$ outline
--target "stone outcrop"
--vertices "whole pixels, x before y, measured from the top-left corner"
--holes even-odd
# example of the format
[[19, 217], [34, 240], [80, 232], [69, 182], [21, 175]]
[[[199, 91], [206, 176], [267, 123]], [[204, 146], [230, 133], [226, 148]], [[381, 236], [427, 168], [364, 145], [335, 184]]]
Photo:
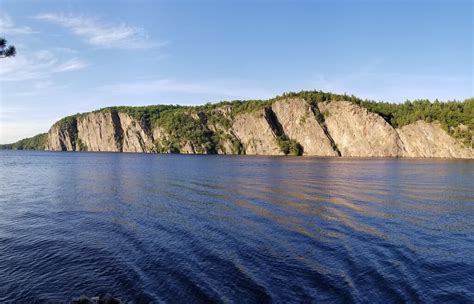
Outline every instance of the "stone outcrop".
[[53, 125], [55, 126], [51, 127], [48, 133], [48, 138], [47, 149], [54, 151], [75, 151], [75, 142], [71, 139], [75, 137], [75, 134], [70, 134], [72, 133], [68, 128], [64, 128], [58, 125]]
[[330, 134], [342, 156], [355, 157], [396, 157], [401, 155], [403, 150], [403, 145], [396, 130], [390, 125], [380, 116], [376, 114], [368, 112], [368, 110], [350, 102], [340, 101], [341, 102], [318, 103], [319, 111], [323, 114], [325, 124]]
[[281, 141], [296, 143], [302, 147], [303, 155], [314, 156], [371, 157], [433, 157], [456, 158], [474, 158], [474, 150], [464, 145], [444, 131], [439, 124], [421, 121], [395, 129], [380, 116], [354, 103], [343, 101], [321, 102], [313, 105], [298, 97], [280, 99], [260, 107], [251, 108], [233, 113], [231, 107], [227, 105], [208, 111], [189, 111], [189, 116], [205, 138], [197, 141], [178, 134], [157, 122], [153, 126], [148, 122], [139, 121], [127, 113], [113, 109], [103, 110], [78, 115], [59, 122], [52, 126], [48, 133], [47, 149], [57, 151], [151, 152], [208, 153], [263, 155], [282, 155]]
[[123, 133], [120, 127], [120, 118], [116, 112], [106, 111], [108, 112], [100, 112], [90, 113], [82, 117], [78, 118], [77, 122], [78, 136], [78, 141], [84, 148], [84, 150], [91, 151], [97, 151], [118, 152], [122, 151], [122, 146], [118, 139], [122, 137]]
[[[48, 134], [48, 150], [59, 151], [85, 151], [108, 152], [152, 152], [153, 148], [153, 136], [146, 133], [139, 123], [127, 114], [113, 111], [98, 111], [79, 116], [77, 119], [66, 126], [61, 127], [57, 124], [52, 127]], [[77, 130], [72, 134], [68, 129]]]
[[118, 113], [119, 118], [120, 122], [121, 133], [123, 138], [122, 145], [122, 152], [152, 152], [153, 148], [153, 137], [147, 134], [141, 125], [134, 119], [125, 113]]
[[279, 100], [272, 105], [272, 109], [281, 125], [286, 136], [299, 142], [303, 148], [303, 155], [326, 156], [336, 156], [338, 155], [331, 142], [320, 123], [316, 120], [315, 112], [320, 110], [315, 109], [304, 100], [300, 98], [294, 98], [296, 99], [284, 100]]
[[438, 123], [428, 123], [424, 121], [417, 121], [416, 123], [404, 126], [397, 131], [404, 145], [405, 149], [401, 156], [404, 157], [429, 157], [452, 158], [474, 158], [474, 150], [466, 147], [450, 136], [444, 131]]
[[253, 112], [241, 114], [236, 117], [232, 127], [235, 135], [242, 144], [245, 152], [245, 154], [262, 155], [281, 155], [282, 153], [278, 146], [277, 139], [277, 135], [274, 130], [275, 126], [268, 122], [272, 119], [270, 110], [266, 109]]

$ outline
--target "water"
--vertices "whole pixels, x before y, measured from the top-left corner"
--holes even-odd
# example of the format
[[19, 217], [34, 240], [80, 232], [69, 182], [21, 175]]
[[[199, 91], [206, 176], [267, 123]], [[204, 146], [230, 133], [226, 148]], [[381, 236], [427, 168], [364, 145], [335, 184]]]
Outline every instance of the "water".
[[109, 293], [124, 301], [143, 302], [361, 302], [436, 302], [473, 303], [474, 296], [474, 161], [450, 160], [340, 159], [277, 157], [204, 156], [0, 151], [0, 302], [65, 302], [82, 295], [93, 296]]

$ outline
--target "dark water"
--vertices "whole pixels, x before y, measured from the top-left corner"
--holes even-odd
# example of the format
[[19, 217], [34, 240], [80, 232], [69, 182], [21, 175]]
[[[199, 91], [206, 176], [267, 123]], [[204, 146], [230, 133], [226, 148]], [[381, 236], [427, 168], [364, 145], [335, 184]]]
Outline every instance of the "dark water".
[[398, 302], [433, 302], [474, 303], [474, 161], [380, 159], [376, 160], [275, 157], [246, 157], [30, 152], [0, 151], [0, 302], [63, 302], [82, 295], [93, 296], [109, 293], [125, 301], [142, 302], [335, 302], [385, 303]]

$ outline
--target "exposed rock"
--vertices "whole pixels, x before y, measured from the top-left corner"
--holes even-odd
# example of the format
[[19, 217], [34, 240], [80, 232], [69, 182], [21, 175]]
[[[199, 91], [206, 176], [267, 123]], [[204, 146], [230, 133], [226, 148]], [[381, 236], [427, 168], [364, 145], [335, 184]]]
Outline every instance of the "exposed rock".
[[379, 115], [369, 112], [364, 108], [350, 102], [340, 101], [341, 102], [318, 103], [319, 110], [323, 114], [325, 123], [330, 134], [342, 156], [369, 157], [395, 157], [401, 155], [403, 150], [403, 146], [397, 133], [394, 128], [390, 125]]
[[159, 150], [160, 148], [158, 147], [162, 147], [164, 142], [167, 138], [167, 135], [164, 129], [160, 127], [154, 127], [152, 131], [153, 142], [152, 151], [155, 152], [160, 152]]
[[[450, 133], [454, 135], [454, 137], [459, 136], [464, 139], [464, 144], [470, 147], [470, 148], [474, 148], [474, 129], [471, 130], [468, 126], [463, 124], [459, 124], [458, 126], [454, 127], [450, 127]], [[466, 133], [471, 135], [470, 136], [470, 140], [466, 137]], [[473, 114], [473, 122], [474, 120], [474, 112]]]
[[474, 158], [474, 150], [464, 146], [442, 129], [438, 123], [428, 123], [424, 121], [417, 121], [416, 123], [407, 125], [397, 130], [400, 137], [403, 142], [405, 149], [401, 156], [406, 157], [430, 157], [453, 158]]
[[93, 112], [78, 118], [77, 122], [78, 134], [78, 138], [83, 145], [87, 147], [87, 151], [93, 151], [122, 152], [122, 145], [121, 141], [122, 137], [122, 133], [119, 115], [113, 111], [100, 111], [98, 112]]
[[223, 106], [213, 110], [210, 115], [221, 118], [229, 123], [229, 126], [222, 125], [222, 124], [211, 119], [211, 120], [207, 119], [207, 128], [219, 137], [218, 144], [215, 151], [219, 154], [234, 154], [239, 152], [234, 150], [233, 141], [238, 141], [238, 140], [230, 126], [231, 119], [230, 115], [231, 111], [230, 106]]
[[281, 155], [282, 153], [279, 148], [277, 142], [277, 137], [267, 120], [268, 116], [268, 110], [262, 109], [257, 111], [253, 112], [239, 114], [235, 119], [232, 127], [236, 136], [242, 144], [245, 152], [245, 154], [266, 155]]
[[224, 139], [220, 141], [217, 151], [218, 154], [236, 154], [236, 152], [234, 150], [233, 145], [231, 141], [227, 139]]
[[56, 151], [75, 151], [75, 142], [74, 140], [75, 134], [69, 134], [72, 132], [66, 128], [61, 127], [58, 125], [53, 125], [50, 129], [48, 133], [48, 139], [47, 150]]
[[139, 123], [134, 119], [125, 113], [118, 113], [119, 118], [123, 136], [122, 151], [125, 152], [151, 152], [153, 148], [153, 138], [147, 134]]
[[183, 147], [181, 147], [180, 153], [189, 154], [195, 154], [196, 152], [194, 147], [190, 142], [186, 142]]
[[297, 141], [303, 148], [304, 155], [327, 156], [337, 156], [336, 152], [333, 148], [329, 139], [325, 134], [323, 129], [316, 119], [316, 118], [311, 107], [306, 101], [301, 98], [295, 98], [291, 99], [286, 99], [277, 101], [273, 104], [272, 108], [278, 119], [286, 136]]
[[[332, 102], [319, 102], [316, 108], [300, 97], [279, 99], [265, 108], [244, 109], [238, 114], [232, 114], [232, 109], [227, 105], [212, 110], [190, 114], [203, 134], [190, 136], [185, 133], [175, 134], [159, 125], [143, 125], [127, 113], [109, 109], [69, 117], [52, 126], [47, 135], [47, 149], [57, 151], [98, 151], [121, 152], [164, 152], [238, 154], [279, 155], [283, 154], [278, 144], [279, 140], [286, 138], [298, 142], [303, 148], [304, 155], [370, 157], [429, 157], [474, 158], [474, 150], [464, 145], [444, 131], [438, 123], [428, 123], [421, 120], [396, 130], [381, 117], [354, 103], [342, 101]], [[458, 128], [463, 132], [468, 127], [463, 125]]]
[[50, 129], [48, 137], [48, 149], [60, 151], [97, 151], [120, 152], [151, 152], [153, 148], [153, 137], [147, 134], [138, 122], [125, 113], [118, 113], [114, 111], [100, 111], [86, 114], [78, 117], [73, 126], [69, 126], [68, 128], [55, 125]]

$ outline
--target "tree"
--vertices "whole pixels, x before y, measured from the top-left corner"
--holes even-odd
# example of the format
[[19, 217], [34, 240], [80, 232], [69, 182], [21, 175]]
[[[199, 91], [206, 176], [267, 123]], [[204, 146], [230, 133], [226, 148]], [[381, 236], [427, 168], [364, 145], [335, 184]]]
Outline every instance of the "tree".
[[11, 45], [9, 46], [7, 46], [7, 40], [4, 38], [0, 37], [0, 58], [13, 57], [16, 55], [16, 51], [15, 47]]

